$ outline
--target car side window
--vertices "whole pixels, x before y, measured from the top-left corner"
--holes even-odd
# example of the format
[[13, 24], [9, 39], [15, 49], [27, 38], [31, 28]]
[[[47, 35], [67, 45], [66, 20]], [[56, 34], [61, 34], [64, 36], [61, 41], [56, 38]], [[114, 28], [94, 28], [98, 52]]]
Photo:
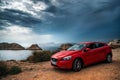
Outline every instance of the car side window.
[[102, 43], [96, 43], [96, 47], [99, 48], [99, 47], [103, 47], [105, 45]]
[[96, 48], [96, 46], [93, 42], [92, 44], [87, 45], [87, 48], [94, 49]]

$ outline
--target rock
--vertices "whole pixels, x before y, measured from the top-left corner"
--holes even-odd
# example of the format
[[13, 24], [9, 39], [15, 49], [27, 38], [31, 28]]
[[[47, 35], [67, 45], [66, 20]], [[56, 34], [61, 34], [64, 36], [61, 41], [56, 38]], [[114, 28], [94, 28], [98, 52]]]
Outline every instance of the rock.
[[32, 44], [31, 46], [26, 49], [29, 50], [42, 50], [42, 48], [41, 48], [36, 44]]
[[120, 48], [120, 40], [119, 39], [115, 39], [111, 41], [107, 44], [113, 49], [118, 48]]
[[23, 50], [26, 49], [22, 46], [16, 43], [0, 43], [0, 50]]
[[74, 45], [70, 43], [64, 43], [66, 44], [61, 44], [60, 48], [62, 49], [60, 50], [66, 50], [70, 47]]
[[74, 45], [74, 43], [63, 43], [65, 44], [61, 44], [59, 48], [52, 53], [56, 53], [62, 50], [66, 50], [70, 47]]

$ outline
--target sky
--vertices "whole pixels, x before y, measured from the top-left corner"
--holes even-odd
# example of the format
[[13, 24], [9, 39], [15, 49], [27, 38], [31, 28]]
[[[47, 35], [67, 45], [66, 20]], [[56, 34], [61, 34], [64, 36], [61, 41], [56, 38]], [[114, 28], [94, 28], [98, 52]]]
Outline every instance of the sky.
[[101, 41], [105, 42], [114, 39], [120, 39], [120, 0], [70, 0], [0, 0], [0, 42], [6, 42], [13, 43], [13, 42], [21, 44], [21, 45], [26, 46], [35, 43], [35, 44], [44, 43], [55, 43], [76, 42], [96, 41]]

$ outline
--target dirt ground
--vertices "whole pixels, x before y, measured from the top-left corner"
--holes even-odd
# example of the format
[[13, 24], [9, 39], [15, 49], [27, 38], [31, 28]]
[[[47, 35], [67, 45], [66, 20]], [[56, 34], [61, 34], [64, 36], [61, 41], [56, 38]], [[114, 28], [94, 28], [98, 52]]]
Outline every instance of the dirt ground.
[[19, 74], [15, 75], [9, 75], [1, 79], [2, 80], [120, 80], [120, 48], [118, 49], [111, 50], [113, 51], [113, 62], [109, 64], [108, 64], [104, 62], [99, 63], [94, 65], [88, 66], [84, 68], [79, 72], [74, 72], [70, 70], [67, 70], [55, 69], [51, 66], [49, 61], [47, 62], [36, 63], [20, 62], [16, 61], [18, 62], [12, 61], [6, 63], [10, 66], [15, 65], [21, 66], [20, 67], [22, 68], [23, 72]]

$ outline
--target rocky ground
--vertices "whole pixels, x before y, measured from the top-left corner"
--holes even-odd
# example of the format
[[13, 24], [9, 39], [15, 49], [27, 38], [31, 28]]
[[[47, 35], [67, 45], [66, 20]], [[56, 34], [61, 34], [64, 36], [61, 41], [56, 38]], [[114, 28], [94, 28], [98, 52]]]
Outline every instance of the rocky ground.
[[79, 72], [74, 72], [70, 70], [67, 70], [55, 69], [51, 66], [49, 60], [48, 62], [34, 63], [23, 62], [15, 61], [8, 61], [7, 63], [9, 66], [16, 65], [21, 67], [23, 71], [22, 73], [15, 75], [9, 75], [1, 79], [2, 80], [120, 80], [120, 48], [112, 50], [113, 52], [113, 62], [109, 64], [108, 64], [104, 62], [97, 64], [89, 66], [88, 66], [84, 68]]

